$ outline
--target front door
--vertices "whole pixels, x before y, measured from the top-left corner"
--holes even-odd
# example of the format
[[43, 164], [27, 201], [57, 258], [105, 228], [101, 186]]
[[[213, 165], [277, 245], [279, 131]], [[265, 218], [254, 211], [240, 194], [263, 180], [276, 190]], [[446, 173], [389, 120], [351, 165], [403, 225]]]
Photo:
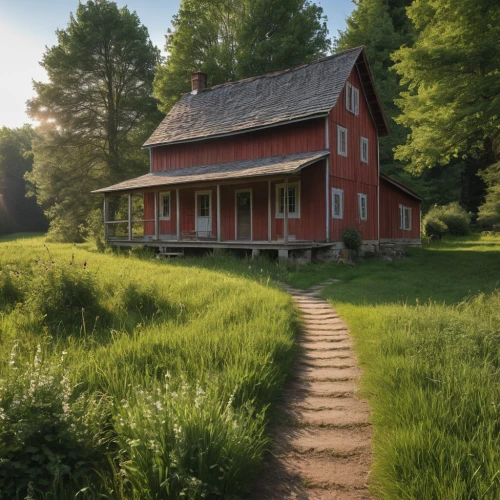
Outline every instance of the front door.
[[196, 192], [196, 222], [195, 227], [198, 238], [210, 238], [212, 235], [212, 205], [211, 201], [212, 196], [210, 191], [202, 191], [200, 192]]
[[251, 190], [236, 191], [236, 240], [252, 240], [252, 230], [251, 226], [252, 220], [251, 207], [252, 209], [251, 194]]

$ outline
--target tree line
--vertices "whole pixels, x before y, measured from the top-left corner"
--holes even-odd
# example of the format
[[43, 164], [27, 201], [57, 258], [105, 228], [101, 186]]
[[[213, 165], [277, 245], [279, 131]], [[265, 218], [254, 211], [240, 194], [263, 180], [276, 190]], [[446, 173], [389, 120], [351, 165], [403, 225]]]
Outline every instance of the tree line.
[[[330, 40], [322, 7], [309, 0], [183, 0], [166, 36], [167, 59], [162, 58], [137, 14], [106, 0], [95, 0], [79, 5], [65, 29], [57, 30], [57, 44], [47, 49], [41, 62], [48, 75], [48, 83], [34, 82], [35, 97], [28, 102], [28, 113], [40, 126], [0, 130], [0, 190], [10, 194], [0, 198], [0, 232], [41, 229], [49, 222], [49, 236], [59, 241], [79, 241], [101, 224], [101, 199], [90, 195], [90, 190], [147, 172], [149, 158], [141, 145], [183, 92], [190, 91], [190, 74], [199, 69], [209, 74], [209, 85], [249, 77], [311, 61], [332, 52], [364, 45], [392, 133], [381, 141], [381, 169], [417, 190], [424, 198], [424, 208], [457, 200], [482, 224], [500, 222], [499, 118], [500, 114], [500, 57], [495, 49], [500, 33], [500, 5], [484, 0], [354, 0], [355, 9], [347, 21], [347, 28]], [[14, 182], [17, 190], [5, 188]]]

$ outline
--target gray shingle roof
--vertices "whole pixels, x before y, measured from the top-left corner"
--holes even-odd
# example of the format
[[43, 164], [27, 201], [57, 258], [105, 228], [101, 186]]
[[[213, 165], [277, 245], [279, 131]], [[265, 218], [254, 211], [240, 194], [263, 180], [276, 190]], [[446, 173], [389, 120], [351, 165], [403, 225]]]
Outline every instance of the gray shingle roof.
[[325, 150], [313, 152], [293, 154], [248, 160], [243, 160], [225, 163], [207, 165], [149, 173], [138, 178], [132, 179], [104, 188], [93, 191], [93, 193], [104, 193], [173, 185], [222, 180], [288, 174], [293, 174], [305, 167], [327, 156], [330, 152]]
[[144, 145], [148, 146], [195, 140], [235, 133], [256, 128], [275, 125], [302, 118], [325, 115], [334, 107], [349, 75], [364, 48], [356, 48], [316, 61], [283, 71], [230, 83], [218, 85], [194, 94], [188, 92], [177, 102]]

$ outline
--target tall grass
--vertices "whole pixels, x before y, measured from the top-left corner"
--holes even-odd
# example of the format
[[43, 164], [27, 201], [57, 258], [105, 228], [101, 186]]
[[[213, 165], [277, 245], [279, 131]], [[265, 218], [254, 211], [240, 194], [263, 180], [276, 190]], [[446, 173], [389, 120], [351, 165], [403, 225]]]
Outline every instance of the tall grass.
[[[370, 400], [373, 412], [374, 436], [374, 459], [370, 485], [379, 498], [390, 499], [495, 499], [500, 497], [500, 299], [497, 289], [500, 273], [500, 238], [474, 238], [452, 239], [410, 252], [409, 258], [394, 262], [367, 262], [352, 270], [337, 266], [335, 276], [343, 278], [341, 283], [332, 284], [324, 292], [348, 323], [356, 342], [356, 348], [363, 368], [362, 391]], [[302, 279], [311, 279], [318, 270], [310, 268]]]
[[268, 439], [265, 433], [270, 404], [276, 398], [294, 355], [295, 313], [290, 299], [270, 283], [271, 273], [277, 272], [271, 263], [236, 262], [228, 258], [218, 271], [212, 261], [210, 270], [195, 266], [195, 262], [172, 263], [153, 260], [144, 255], [94, 253], [84, 245], [45, 245], [42, 238], [0, 243], [0, 493], [2, 498], [73, 498], [76, 493], [81, 497], [135, 498], [139, 499], [241, 497], [247, 491], [259, 467]]

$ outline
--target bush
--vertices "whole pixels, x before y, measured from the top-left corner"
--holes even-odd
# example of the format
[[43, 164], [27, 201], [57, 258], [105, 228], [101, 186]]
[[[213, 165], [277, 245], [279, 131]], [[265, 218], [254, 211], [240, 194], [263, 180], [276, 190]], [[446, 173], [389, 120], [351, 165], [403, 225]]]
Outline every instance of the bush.
[[73, 266], [62, 266], [47, 264], [42, 264], [38, 269], [31, 281], [26, 292], [26, 310], [36, 318], [42, 318], [53, 329], [62, 329], [66, 333], [71, 334], [88, 324], [93, 326], [99, 317], [100, 322], [108, 319], [109, 314], [101, 305], [99, 301], [101, 294], [94, 275], [90, 271]]
[[440, 240], [448, 231], [448, 227], [443, 221], [429, 213], [424, 219], [423, 224], [423, 228], [425, 235], [430, 238], [436, 238]]
[[51, 498], [72, 498], [81, 489], [97, 482], [96, 469], [103, 475], [107, 466], [104, 448], [103, 420], [108, 420], [108, 412], [105, 400], [89, 399], [82, 396], [75, 398], [73, 394], [74, 390], [64, 366], [64, 352], [59, 363], [45, 362], [41, 347], [39, 345], [33, 360], [26, 365], [19, 356], [19, 344], [15, 341], [10, 358], [9, 368], [1, 374], [5, 378], [0, 381], [0, 498], [34, 498], [34, 494], [52, 493]]
[[355, 227], [351, 226], [344, 230], [342, 234], [342, 238], [346, 248], [356, 252], [361, 248], [362, 242], [362, 236], [359, 230]]
[[469, 226], [471, 218], [467, 211], [456, 202], [443, 206], [434, 205], [425, 216], [423, 222], [423, 227], [425, 235], [431, 237], [436, 237], [440, 239], [447, 234], [455, 236], [466, 236], [469, 232]]

